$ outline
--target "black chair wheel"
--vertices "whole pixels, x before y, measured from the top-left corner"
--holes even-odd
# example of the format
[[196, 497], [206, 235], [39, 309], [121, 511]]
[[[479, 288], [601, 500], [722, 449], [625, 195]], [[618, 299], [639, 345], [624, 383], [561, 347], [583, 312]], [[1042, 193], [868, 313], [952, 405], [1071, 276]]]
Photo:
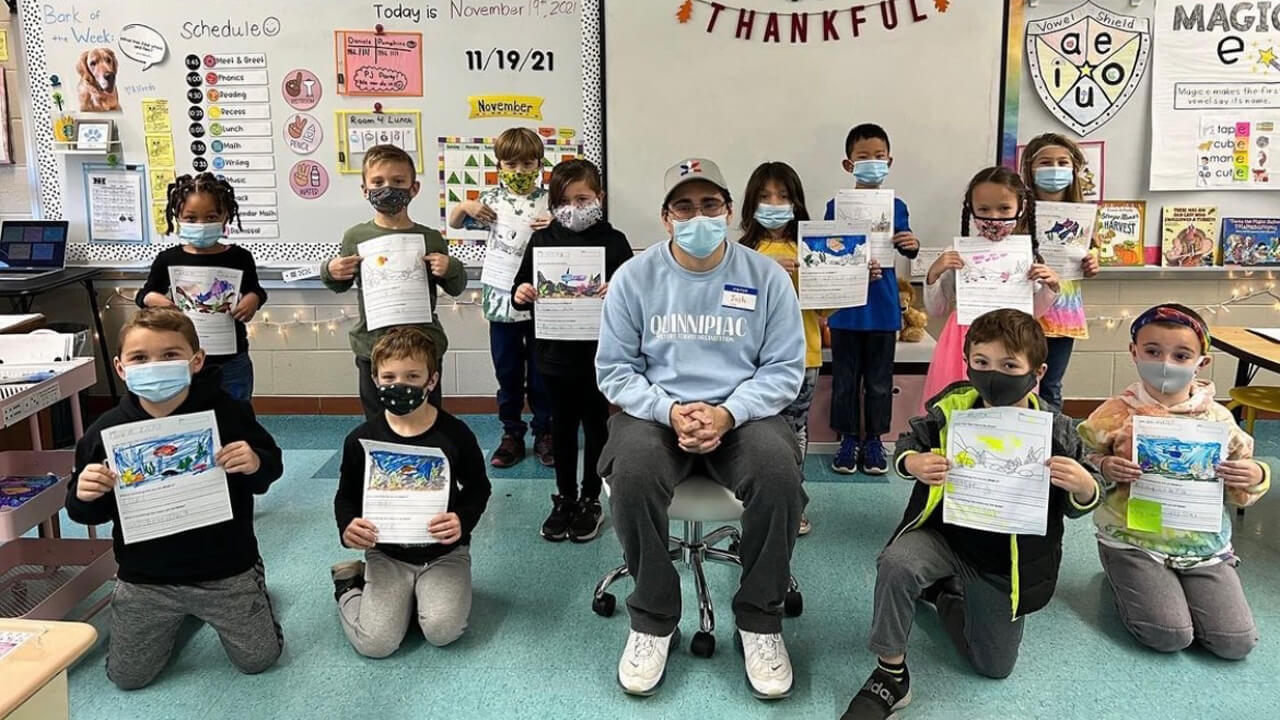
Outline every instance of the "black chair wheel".
[[610, 617], [614, 614], [616, 607], [616, 597], [608, 592], [598, 597], [593, 598], [592, 605], [592, 611], [596, 614], [602, 617]]
[[787, 592], [784, 601], [784, 612], [787, 617], [797, 617], [801, 615], [803, 611], [803, 597], [801, 593], [793, 590]]
[[715, 648], [715, 637], [710, 633], [700, 631], [695, 633], [692, 639], [690, 649], [693, 655], [704, 658], [709, 658], [714, 654]]
[[734, 540], [730, 542], [727, 548], [727, 551], [735, 555], [740, 555], [740, 544], [738, 540]]

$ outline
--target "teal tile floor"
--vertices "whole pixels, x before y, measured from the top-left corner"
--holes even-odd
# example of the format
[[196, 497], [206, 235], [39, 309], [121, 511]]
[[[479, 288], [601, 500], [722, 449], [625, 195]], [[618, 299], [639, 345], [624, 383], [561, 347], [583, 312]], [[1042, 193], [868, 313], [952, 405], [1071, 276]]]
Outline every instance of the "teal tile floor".
[[[837, 718], [870, 669], [874, 658], [863, 647], [870, 619], [875, 556], [899, 519], [910, 486], [887, 478], [843, 477], [824, 470], [828, 457], [810, 457], [807, 475], [815, 532], [797, 543], [793, 568], [805, 592], [804, 616], [787, 621], [785, 633], [797, 675], [791, 699], [766, 705], [747, 695], [741, 661], [733, 650], [729, 606], [737, 572], [719, 564], [707, 570], [718, 610], [718, 653], [710, 660], [689, 655], [686, 639], [697, 629], [691, 579], [685, 574], [684, 646], [670, 657], [667, 681], [657, 696], [643, 700], [625, 697], [615, 684], [616, 663], [628, 629], [624, 611], [607, 620], [590, 613], [590, 595], [598, 576], [619, 562], [620, 548], [610, 532], [589, 545], [549, 544], [536, 535], [553, 489], [550, 471], [529, 460], [511, 470], [493, 472], [494, 494], [473, 543], [475, 597], [470, 629], [453, 647], [434, 649], [412, 630], [401, 649], [387, 660], [367, 660], [352, 652], [339, 628], [328, 575], [329, 564], [356, 554], [340, 548], [331, 510], [337, 465], [334, 453], [354, 418], [268, 416], [264, 421], [285, 450], [286, 474], [258, 504], [257, 527], [268, 578], [287, 642], [280, 664], [259, 676], [242, 676], [231, 667], [211, 629], [193, 624], [168, 669], [147, 689], [127, 693], [115, 689], [104, 676], [105, 641], [71, 671], [72, 718], [378, 718], [654, 718]], [[1261, 631], [1262, 643], [1246, 661], [1231, 664], [1197, 650], [1162, 656], [1139, 647], [1121, 627], [1098, 564], [1088, 521], [1069, 523], [1059, 589], [1051, 605], [1029, 618], [1018, 667], [1007, 681], [976, 677], [953, 650], [932, 613], [921, 608], [909, 655], [916, 701], [899, 716], [907, 719], [1032, 718], [1265, 718], [1275, 712], [1274, 685], [1280, 658], [1280, 505], [1268, 497], [1236, 523], [1241, 572]], [[1280, 456], [1280, 422], [1259, 423], [1260, 455]], [[488, 452], [497, 446], [499, 430], [494, 418], [466, 417]], [[109, 610], [93, 620], [105, 636]], [[625, 579], [616, 586], [620, 599], [630, 588]], [[64, 521], [68, 535], [83, 533]]]

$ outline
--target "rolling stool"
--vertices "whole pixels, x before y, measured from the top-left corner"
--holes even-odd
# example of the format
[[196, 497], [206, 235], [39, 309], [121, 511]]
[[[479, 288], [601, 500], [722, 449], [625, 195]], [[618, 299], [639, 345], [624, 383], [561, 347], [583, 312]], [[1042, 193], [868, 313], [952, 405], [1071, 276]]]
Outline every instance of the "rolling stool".
[[[713, 607], [703, 568], [706, 560], [742, 566], [739, 553], [740, 531], [732, 526], [725, 525], [707, 534], [703, 534], [703, 523], [708, 522], [734, 522], [740, 519], [744, 507], [731, 491], [703, 475], [695, 474], [676, 486], [669, 509], [669, 519], [683, 523], [683, 538], [670, 536], [670, 554], [673, 561], [681, 560], [693, 570], [696, 592], [698, 600], [700, 630], [693, 636], [690, 649], [695, 656], [710, 658], [714, 653], [715, 647]], [[592, 604], [592, 611], [603, 617], [611, 617], [616, 609], [616, 597], [606, 591], [616, 580], [629, 574], [628, 567], [624, 564], [605, 574], [595, 588]], [[803, 601], [797, 581], [792, 576], [784, 602], [784, 614], [789, 617], [800, 616], [803, 610]], [[713, 547], [727, 538], [730, 542], [727, 549]], [[605, 478], [604, 491], [609, 495], [609, 484]]]
[[[1254, 438], [1254, 430], [1259, 410], [1276, 413], [1280, 413], [1280, 387], [1262, 386], [1241, 386], [1230, 389], [1229, 394], [1231, 400], [1226, 406], [1228, 410], [1234, 411], [1240, 408], [1244, 408], [1244, 428], [1246, 433]], [[1237, 516], [1243, 516], [1246, 509], [1242, 507], [1237, 509]]]

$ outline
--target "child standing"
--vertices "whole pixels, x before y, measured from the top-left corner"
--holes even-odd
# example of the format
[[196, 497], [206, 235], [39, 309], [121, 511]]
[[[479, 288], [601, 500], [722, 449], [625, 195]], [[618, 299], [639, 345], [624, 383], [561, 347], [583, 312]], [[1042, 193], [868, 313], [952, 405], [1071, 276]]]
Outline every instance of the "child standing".
[[[1040, 201], [1083, 203], [1080, 177], [1085, 165], [1084, 155], [1076, 143], [1057, 133], [1045, 133], [1032, 139], [1023, 150], [1021, 176], [1024, 183], [1034, 189], [1035, 200]], [[1062, 408], [1062, 383], [1076, 339], [1088, 339], [1088, 325], [1084, 310], [1081, 281], [1061, 279], [1058, 297], [1052, 306], [1039, 319], [1048, 339], [1048, 368], [1039, 388], [1039, 395], [1052, 405]], [[1081, 261], [1084, 277], [1089, 278], [1099, 274], [1100, 264], [1094, 253], [1089, 253]]]
[[246, 324], [267, 301], [267, 293], [259, 282], [255, 260], [249, 251], [239, 246], [221, 243], [229, 223], [234, 220], [239, 225], [238, 206], [233, 188], [225, 181], [207, 172], [194, 176], [182, 175], [169, 185], [166, 210], [167, 233], [172, 234], [177, 220], [178, 238], [183, 242], [159, 253], [153, 262], [145, 284], [134, 297], [139, 307], [175, 307], [171, 298], [170, 269], [187, 267], [224, 268], [241, 272], [240, 298], [230, 313], [234, 321], [235, 353], [206, 356], [206, 366], [221, 368], [221, 388], [237, 401], [250, 402], [253, 392], [253, 367], [248, 351]]
[[[490, 462], [494, 467], [507, 468], [521, 462], [526, 455], [525, 434], [528, 428], [522, 417], [526, 396], [533, 415], [534, 454], [544, 466], [554, 466], [550, 401], [535, 359], [533, 324], [530, 313], [514, 308], [510, 289], [484, 285], [482, 298], [485, 317], [490, 323], [490, 348], [498, 384], [497, 401], [504, 435]], [[456, 206], [449, 215], [449, 227], [484, 228], [497, 219], [498, 213], [530, 219], [530, 225], [537, 231], [549, 224], [547, 192], [539, 186], [545, 147], [536, 132], [526, 128], [510, 128], [496, 139], [495, 152], [499, 167], [500, 185], [480, 194], [479, 198]]]
[[[749, 179], [743, 198], [740, 244], [757, 251], [775, 260], [787, 271], [798, 291], [797, 263], [798, 223], [809, 220], [801, 181], [794, 169], [782, 162], [766, 162], [757, 167]], [[830, 311], [801, 310], [806, 346], [804, 379], [798, 397], [780, 414], [794, 433], [801, 452], [802, 463], [807, 451], [808, 416], [822, 362], [822, 350], [820, 320]], [[798, 534], [806, 535], [813, 529], [806, 512], [802, 512]], [[873, 265], [873, 276], [878, 276], [880, 269]]]
[[[191, 319], [173, 308], [141, 309], [121, 330], [115, 369], [129, 390], [117, 406], [100, 417], [77, 443], [74, 473], [68, 487], [66, 510], [71, 520], [89, 525], [113, 522], [113, 549], [119, 569], [113, 595], [106, 675], [121, 689], [137, 689], [150, 684], [169, 662], [181, 624], [190, 615], [214, 627], [231, 662], [244, 673], [260, 673], [276, 663], [284, 641], [265, 586], [264, 571], [253, 527], [254, 496], [264, 494], [283, 471], [282, 454], [270, 434], [258, 423], [249, 404], [232, 399], [218, 386], [215, 373], [201, 372], [206, 361]], [[159, 538], [125, 544], [114, 491], [119, 475], [108, 464], [100, 432], [125, 423], [213, 410], [222, 446], [215, 454], [215, 463], [226, 471], [233, 519]]]
[[1114, 486], [1094, 516], [1099, 555], [1123, 623], [1142, 644], [1163, 652], [1179, 651], [1197, 640], [1209, 651], [1225, 659], [1243, 659], [1258, 642], [1258, 633], [1236, 569], [1238, 562], [1231, 541], [1231, 520], [1225, 510], [1220, 532], [1199, 532], [1164, 528], [1154, 531], [1129, 528], [1127, 518], [1131, 484], [1142, 472], [1133, 460], [1133, 416], [1178, 417], [1230, 425], [1229, 443], [1216, 470], [1226, 486], [1225, 502], [1242, 507], [1254, 504], [1270, 487], [1270, 468], [1252, 458], [1253, 438], [1241, 431], [1229, 411], [1215, 400], [1214, 382], [1196, 378], [1196, 373], [1209, 365], [1209, 329], [1200, 316], [1185, 306], [1169, 303], [1150, 308], [1132, 322], [1130, 352], [1141, 380], [1098, 407], [1078, 429], [1105, 478]]
[[[359, 280], [361, 259], [357, 248], [363, 242], [386, 235], [413, 234], [423, 235], [426, 253], [424, 259], [428, 270], [427, 287], [433, 311], [433, 320], [416, 326], [429, 336], [437, 353], [437, 366], [447, 350], [447, 337], [434, 312], [438, 287], [456, 298], [466, 289], [467, 277], [462, 262], [448, 254], [448, 246], [438, 231], [412, 221], [407, 208], [420, 189], [413, 158], [394, 145], [377, 145], [366, 151], [362, 166], [362, 190], [375, 212], [372, 220], [351, 227], [344, 233], [339, 255], [322, 266], [322, 280], [331, 290], [340, 293], [350, 290]], [[355, 355], [360, 401], [367, 421], [381, 416], [382, 412], [370, 358], [373, 345], [389, 328], [368, 330], [363, 293], [358, 293], [359, 319], [349, 333], [350, 343]], [[432, 390], [427, 401], [437, 407], [441, 407], [442, 393], [438, 384]]]
[[[888, 471], [881, 436], [890, 430], [892, 414], [893, 372], [897, 333], [901, 330], [901, 311], [895, 267], [885, 267], [869, 285], [867, 305], [835, 311], [827, 320], [831, 338], [832, 374], [832, 399], [830, 427], [841, 435], [841, 444], [832, 464], [833, 471], [853, 475], [860, 467], [866, 474], [881, 475]], [[868, 123], [853, 127], [846, 137], [842, 167], [854, 177], [856, 189], [878, 189], [883, 185], [893, 161], [888, 135], [881, 126]], [[893, 242], [899, 253], [912, 259], [919, 253], [919, 241], [911, 230], [908, 206], [895, 194]], [[834, 198], [827, 204], [825, 220], [835, 219], [835, 202]]]
[[[976, 234], [996, 244], [1014, 233], [1031, 235], [1035, 261], [1027, 274], [1036, 284], [1034, 300], [1034, 317], [1042, 317], [1055, 301], [1059, 287], [1058, 275], [1040, 262], [1035, 237], [1034, 199], [1016, 173], [1003, 167], [993, 166], [980, 171], [970, 182], [965, 194], [962, 212], [961, 236], [969, 237], [971, 221]], [[955, 309], [955, 271], [963, 267], [965, 263], [951, 246], [929, 268], [924, 289], [924, 301], [927, 312], [934, 317], [947, 317], [926, 376], [923, 396], [930, 399], [952, 383], [965, 379], [968, 368], [962, 350], [968, 328], [957, 323]]]
[[[897, 440], [895, 467], [901, 476], [916, 480], [903, 520], [878, 559], [873, 616], [869, 649], [878, 655], [878, 665], [842, 715], [843, 720], [883, 720], [911, 702], [911, 685], [905, 657], [918, 598], [934, 606], [952, 642], [980, 675], [1000, 679], [1012, 673], [1023, 634], [1023, 617], [1045, 606], [1054, 593], [1062, 550], [1063, 517], [1080, 517], [1099, 503], [1103, 490], [1098, 471], [1087, 462], [1072, 420], [1044, 403], [1032, 391], [1044, 371], [1046, 344], [1042, 329], [1032, 317], [1018, 310], [1000, 309], [980, 316], [970, 327], [963, 346], [970, 380], [955, 383], [930, 400], [927, 415], [910, 420], [910, 429]], [[948, 426], [954, 413], [980, 407], [1022, 407], [1053, 412], [1052, 455], [1047, 463], [1050, 487], [1046, 535], [1009, 535], [943, 523], [946, 498]]]
[[[552, 441], [558, 494], [552, 496], [553, 508], [539, 531], [546, 540], [584, 542], [596, 538], [603, 521], [599, 497], [603, 485], [596, 466], [608, 437], [609, 404], [596, 385], [595, 357], [598, 346], [597, 341], [547, 340], [535, 339], [536, 362], [551, 403]], [[534, 232], [515, 278], [513, 290], [514, 306], [518, 311], [533, 309], [538, 292], [534, 283], [533, 262], [534, 248], [597, 247], [605, 248], [605, 294], [609, 278], [634, 254], [625, 235], [603, 220], [603, 188], [599, 170], [588, 160], [570, 160], [554, 166], [548, 194], [554, 218], [549, 227]], [[585, 441], [581, 493], [577, 477], [578, 433], [580, 424]]]
[[[482, 453], [472, 432], [462, 421], [423, 400], [439, 381], [437, 354], [425, 332], [413, 327], [400, 327], [385, 333], [373, 347], [371, 358], [382, 413], [353, 430], [346, 438], [334, 508], [342, 546], [365, 551], [365, 560], [335, 564], [331, 570], [342, 628], [353, 647], [363, 656], [381, 658], [392, 654], [404, 639], [416, 606], [417, 621], [428, 642], [439, 648], [455, 641], [466, 629], [471, 603], [471, 559], [469, 551], [470, 536], [485, 508], [491, 491]], [[404, 545], [378, 542], [378, 527], [362, 517], [366, 456], [361, 439], [440, 449], [448, 459], [451, 483], [448, 511], [431, 518], [427, 529], [438, 542], [424, 545]]]

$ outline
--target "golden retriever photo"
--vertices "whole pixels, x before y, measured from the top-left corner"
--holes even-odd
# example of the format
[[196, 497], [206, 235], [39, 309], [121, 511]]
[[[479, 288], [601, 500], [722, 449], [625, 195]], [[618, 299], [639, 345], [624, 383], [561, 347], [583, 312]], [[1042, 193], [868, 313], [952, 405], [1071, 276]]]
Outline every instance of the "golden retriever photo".
[[79, 109], [83, 112], [96, 112], [119, 111], [120, 107], [116, 84], [118, 64], [115, 52], [111, 48], [100, 47], [87, 50], [81, 54], [77, 67], [80, 80], [78, 85]]

